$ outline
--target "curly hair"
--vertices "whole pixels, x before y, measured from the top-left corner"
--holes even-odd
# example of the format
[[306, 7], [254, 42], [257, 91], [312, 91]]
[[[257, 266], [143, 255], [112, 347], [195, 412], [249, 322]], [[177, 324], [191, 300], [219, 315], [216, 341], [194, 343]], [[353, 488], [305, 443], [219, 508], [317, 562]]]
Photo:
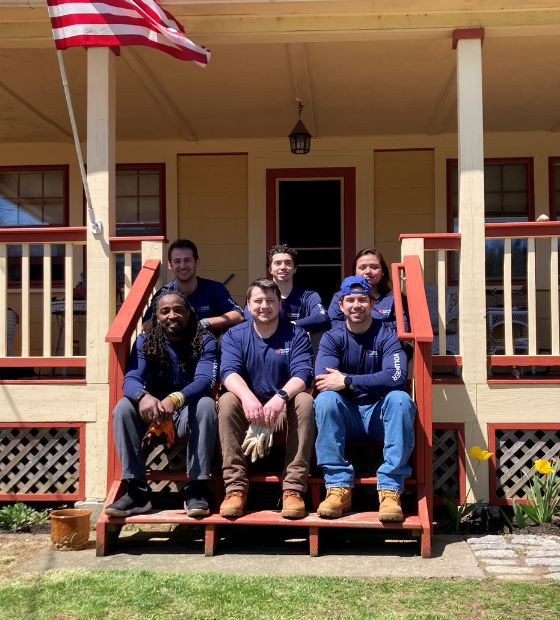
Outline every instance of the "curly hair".
[[180, 291], [164, 291], [153, 300], [153, 314], [151, 318], [150, 326], [146, 334], [142, 349], [148, 360], [157, 363], [166, 371], [170, 366], [170, 360], [165, 341], [164, 331], [157, 318], [157, 309], [159, 302], [163, 297], [172, 295], [180, 298], [189, 313], [186, 325], [182, 334], [181, 343], [182, 358], [180, 362], [181, 371], [186, 372], [186, 363], [190, 360], [197, 359], [202, 349], [202, 336], [205, 330], [199, 323], [195, 312], [184, 293]]
[[294, 264], [294, 267], [297, 268], [298, 264], [297, 254], [298, 254], [297, 250], [286, 244], [280, 244], [272, 246], [268, 251], [266, 257], [267, 269], [271, 267], [273, 258], [275, 254], [288, 254], [291, 258]]

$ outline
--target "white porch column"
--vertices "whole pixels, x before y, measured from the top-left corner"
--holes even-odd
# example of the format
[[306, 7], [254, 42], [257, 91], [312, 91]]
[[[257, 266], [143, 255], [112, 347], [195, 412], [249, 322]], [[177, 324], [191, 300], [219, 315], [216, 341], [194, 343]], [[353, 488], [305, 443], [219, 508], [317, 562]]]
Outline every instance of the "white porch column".
[[485, 269], [484, 186], [483, 107], [482, 92], [482, 67], [481, 52], [484, 29], [454, 30], [453, 43], [457, 50], [458, 158], [459, 201], [458, 208], [459, 231], [461, 235], [460, 286], [460, 339], [463, 362], [463, 378], [466, 383], [486, 383], [486, 322]]
[[102, 222], [103, 228], [101, 234], [93, 235], [88, 224], [90, 219], [86, 217], [87, 227], [87, 363], [86, 377], [88, 384], [106, 384], [108, 380], [108, 349], [105, 339], [114, 310], [110, 305], [114, 297], [115, 280], [110, 253], [109, 237], [114, 235], [115, 226], [115, 55], [108, 47], [87, 49], [87, 175], [95, 217]]

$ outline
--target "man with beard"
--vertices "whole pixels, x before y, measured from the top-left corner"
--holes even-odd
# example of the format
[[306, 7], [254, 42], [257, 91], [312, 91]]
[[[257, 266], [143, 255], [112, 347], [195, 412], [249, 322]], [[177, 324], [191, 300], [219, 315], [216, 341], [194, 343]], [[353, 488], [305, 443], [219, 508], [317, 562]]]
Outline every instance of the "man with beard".
[[[168, 268], [174, 272], [175, 279], [161, 287], [156, 293], [154, 300], [164, 291], [182, 291], [186, 296], [188, 301], [195, 311], [198, 319], [204, 327], [219, 335], [230, 327], [243, 321], [243, 312], [222, 283], [198, 276], [199, 256], [196, 245], [191, 240], [179, 239], [172, 243], [168, 250]], [[144, 329], [149, 328], [149, 320], [153, 313], [153, 301], [143, 317]]]
[[364, 276], [350, 276], [343, 281], [339, 294], [339, 306], [345, 318], [345, 322], [334, 327], [322, 336], [316, 361], [316, 386], [319, 393], [315, 400], [315, 409], [317, 428], [316, 451], [318, 465], [323, 468], [327, 495], [318, 508], [318, 515], [324, 518], [337, 518], [350, 509], [354, 474], [352, 465], [345, 457], [346, 440], [371, 438], [383, 442], [383, 462], [377, 470], [379, 504], [379, 520], [384, 521], [403, 521], [403, 515], [400, 500], [405, 478], [412, 473], [408, 463], [414, 444], [414, 427], [415, 405], [403, 388], [406, 383], [407, 369], [407, 358], [393, 330], [371, 316], [374, 300], [370, 283]]
[[180, 438], [188, 437], [187, 454], [187, 471], [189, 480], [184, 489], [184, 505], [188, 516], [197, 517], [208, 515], [208, 487], [209, 469], [215, 445], [217, 418], [214, 401], [210, 396], [217, 374], [217, 345], [214, 337], [201, 327], [194, 312], [182, 292], [164, 292], [154, 302], [155, 312], [152, 317], [149, 330], [139, 335], [132, 350], [123, 385], [123, 397], [117, 404], [113, 412], [113, 424], [116, 449], [121, 463], [123, 480], [127, 480], [127, 493], [104, 510], [108, 516], [121, 517], [148, 512], [151, 508], [146, 478], [146, 465], [141, 453], [141, 442], [151, 423], [159, 424], [171, 418], [176, 435]]
[[235, 518], [243, 514], [247, 498], [248, 486], [246, 455], [251, 448], [253, 459], [263, 455], [263, 437], [269, 448], [274, 431], [287, 431], [285, 464], [283, 475], [282, 516], [286, 518], [303, 518], [305, 514], [304, 494], [306, 489], [314, 435], [314, 423], [312, 397], [306, 391], [312, 383], [312, 353], [308, 335], [303, 329], [280, 317], [281, 295], [278, 286], [269, 279], [257, 279], [249, 287], [247, 293], [247, 305], [253, 320], [231, 328], [222, 338], [221, 381], [227, 392], [221, 396], [218, 405], [218, 418], [223, 474], [226, 496], [220, 507], [220, 516]]

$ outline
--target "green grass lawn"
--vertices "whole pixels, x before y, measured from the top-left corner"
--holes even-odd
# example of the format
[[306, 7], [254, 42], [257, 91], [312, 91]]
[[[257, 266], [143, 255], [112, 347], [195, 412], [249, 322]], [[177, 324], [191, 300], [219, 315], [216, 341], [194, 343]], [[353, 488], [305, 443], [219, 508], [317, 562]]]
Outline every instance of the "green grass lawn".
[[541, 620], [560, 617], [560, 584], [510, 583], [491, 580], [411, 579], [358, 579], [311, 577], [254, 577], [219, 574], [175, 574], [147, 571], [78, 570], [74, 571], [52, 571], [37, 577], [20, 578], [0, 588], [0, 618], [12, 620], [27, 618], [40, 620], [47, 619], [158, 619], [174, 618], [234, 620], [264, 619], [268, 620], [313, 619], [419, 618], [522, 619]]

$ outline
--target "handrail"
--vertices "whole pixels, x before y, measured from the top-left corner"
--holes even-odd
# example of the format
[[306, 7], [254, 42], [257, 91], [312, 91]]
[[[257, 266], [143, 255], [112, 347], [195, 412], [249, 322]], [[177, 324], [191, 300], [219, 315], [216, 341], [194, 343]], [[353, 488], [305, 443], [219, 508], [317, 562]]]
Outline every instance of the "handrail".
[[489, 223], [485, 224], [485, 234], [486, 238], [505, 238], [503, 237], [518, 238], [531, 237], [542, 238], [560, 236], [560, 221], [545, 221], [541, 222], [521, 222], [499, 223]]
[[406, 239], [424, 239], [424, 250], [460, 250], [461, 238], [461, 233], [407, 233], [400, 235], [399, 239], [401, 242]]
[[149, 241], [155, 241], [163, 243], [168, 243], [168, 239], [164, 236], [129, 236], [125, 237], [110, 237], [109, 239], [111, 252], [131, 252], [129, 251], [138, 252], [142, 250], [142, 242]]
[[16, 228], [0, 228], [0, 243], [34, 243], [39, 244], [47, 242], [52, 243], [78, 242], [81, 243], [86, 243], [86, 227], [82, 226], [78, 227], [61, 227], [39, 226], [38, 227]]
[[109, 413], [108, 436], [107, 475], [108, 490], [114, 480], [118, 479], [120, 475], [120, 465], [115, 451], [112, 422], [112, 411], [122, 396], [122, 385], [130, 350], [130, 339], [159, 275], [160, 267], [160, 261], [156, 259], [148, 259], [144, 264], [135, 280], [129, 293], [124, 301], [107, 334], [105, 340], [110, 343], [109, 360]]
[[129, 294], [126, 298], [113, 321], [105, 338], [106, 342], [117, 343], [122, 343], [129, 339], [136, 326], [136, 324], [141, 315], [159, 275], [160, 263], [157, 259], [149, 259], [145, 263], [135, 280]]

